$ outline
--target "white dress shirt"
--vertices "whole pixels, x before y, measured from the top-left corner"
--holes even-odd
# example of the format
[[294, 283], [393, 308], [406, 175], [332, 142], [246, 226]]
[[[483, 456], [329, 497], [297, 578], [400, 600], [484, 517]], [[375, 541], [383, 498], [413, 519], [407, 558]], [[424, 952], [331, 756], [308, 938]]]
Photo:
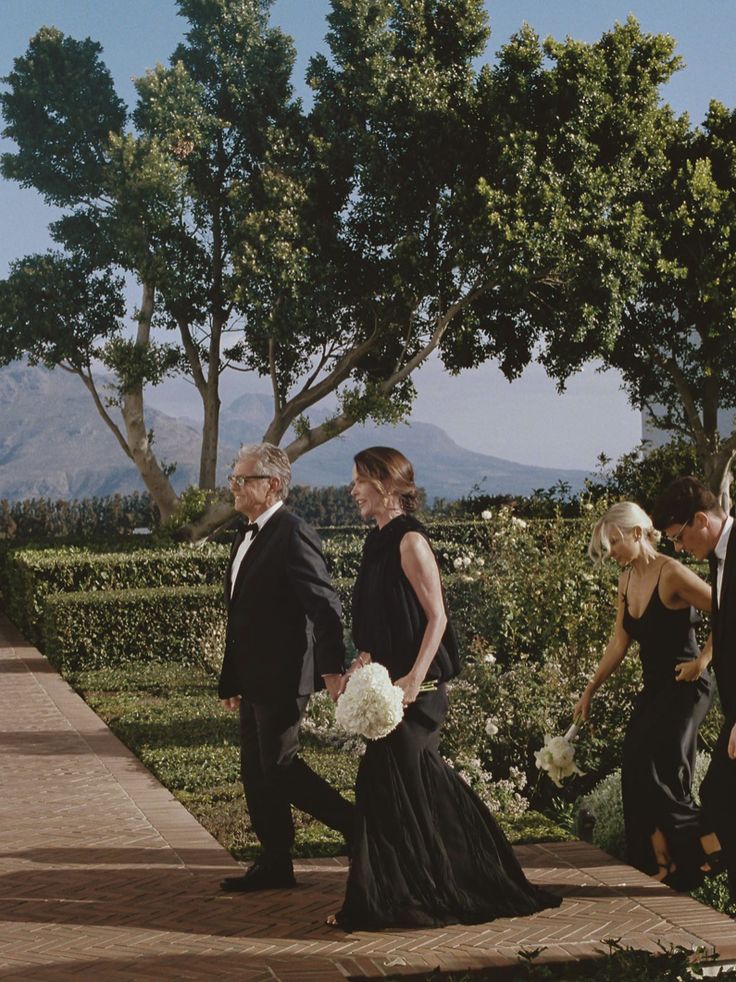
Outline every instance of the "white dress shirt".
[[[254, 533], [249, 530], [245, 535], [233, 559], [230, 576], [231, 578], [231, 598], [233, 594], [238, 573], [243, 560], [254, 539]], [[256, 519], [254, 524], [258, 524], [258, 533], [262, 532], [264, 526], [276, 511], [283, 505], [283, 501], [279, 500]]]
[[725, 562], [729, 539], [734, 522], [734, 518], [729, 515], [726, 520], [714, 552], [718, 562], [717, 571], [717, 596], [719, 609], [721, 605], [721, 592]]

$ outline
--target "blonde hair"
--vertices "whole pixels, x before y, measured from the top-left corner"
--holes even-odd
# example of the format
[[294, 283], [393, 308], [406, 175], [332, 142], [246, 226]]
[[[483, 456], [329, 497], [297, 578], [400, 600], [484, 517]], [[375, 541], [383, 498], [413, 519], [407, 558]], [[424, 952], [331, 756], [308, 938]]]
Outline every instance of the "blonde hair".
[[588, 548], [588, 555], [594, 562], [602, 562], [610, 556], [611, 548], [611, 532], [615, 530], [622, 536], [632, 532], [639, 527], [642, 533], [641, 546], [643, 553], [652, 559], [658, 554], [657, 545], [661, 537], [660, 532], [656, 530], [649, 515], [636, 502], [624, 501], [612, 505], [597, 522], [593, 530]]

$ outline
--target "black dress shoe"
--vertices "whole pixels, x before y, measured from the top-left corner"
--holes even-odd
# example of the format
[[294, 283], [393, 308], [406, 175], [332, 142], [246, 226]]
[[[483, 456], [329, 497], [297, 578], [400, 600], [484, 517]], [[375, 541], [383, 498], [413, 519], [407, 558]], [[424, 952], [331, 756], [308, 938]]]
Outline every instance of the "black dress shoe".
[[282, 866], [266, 865], [255, 861], [246, 871], [244, 875], [236, 877], [227, 877], [220, 881], [220, 888], [226, 892], [250, 892], [271, 889], [287, 889], [296, 886], [292, 864]]

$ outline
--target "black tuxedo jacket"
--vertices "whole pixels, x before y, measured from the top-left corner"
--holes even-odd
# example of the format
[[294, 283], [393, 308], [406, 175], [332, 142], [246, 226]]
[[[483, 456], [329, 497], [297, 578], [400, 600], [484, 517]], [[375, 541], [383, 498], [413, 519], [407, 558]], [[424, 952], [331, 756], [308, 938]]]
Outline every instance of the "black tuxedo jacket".
[[727, 720], [732, 723], [736, 720], [736, 525], [734, 525], [729, 537], [724, 565], [721, 593], [721, 603], [717, 605], [717, 582], [716, 575], [712, 575], [713, 605], [712, 623], [713, 629], [713, 666], [717, 681], [722, 707]]
[[345, 657], [340, 603], [327, 571], [319, 537], [309, 525], [282, 506], [270, 518], [253, 540], [240, 566], [231, 596], [231, 563], [244, 536], [240, 530], [233, 543], [225, 583], [225, 591], [228, 614], [225, 652], [218, 690], [221, 699], [239, 695], [251, 702], [272, 703], [311, 693], [324, 686], [321, 675], [343, 672]]

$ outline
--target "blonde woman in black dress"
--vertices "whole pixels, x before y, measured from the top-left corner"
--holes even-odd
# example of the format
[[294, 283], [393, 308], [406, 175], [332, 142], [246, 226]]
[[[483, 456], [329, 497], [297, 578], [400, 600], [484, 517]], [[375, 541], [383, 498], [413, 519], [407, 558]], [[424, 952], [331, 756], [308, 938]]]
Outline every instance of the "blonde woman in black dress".
[[533, 886], [526, 878], [508, 842], [484, 804], [438, 753], [439, 731], [447, 710], [446, 682], [460, 671], [456, 643], [448, 618], [438, 566], [425, 529], [412, 515], [417, 503], [412, 465], [399, 451], [374, 446], [356, 455], [351, 492], [363, 518], [375, 520], [375, 528], [368, 534], [353, 597], [353, 637], [359, 654], [352, 671], [373, 660], [382, 663], [404, 694], [405, 715], [398, 727], [384, 739], [369, 741], [360, 763], [356, 783], [356, 821], [350, 870], [343, 907], [329, 922], [351, 930], [486, 922], [497, 917], [526, 915], [559, 904], [561, 899]]
[[595, 526], [588, 551], [595, 562], [611, 558], [623, 569], [619, 579], [617, 613], [613, 634], [593, 677], [574, 708], [574, 716], [587, 720], [595, 692], [621, 664], [633, 641], [638, 642], [643, 679], [626, 731], [621, 771], [623, 803], [628, 862], [642, 871], [679, 889], [692, 889], [702, 880], [698, 809], [691, 794], [698, 730], [711, 704], [713, 689], [710, 672], [711, 648], [709, 640], [701, 653], [695, 639], [693, 608], [710, 612], [711, 592], [709, 585], [678, 561], [658, 553], [656, 546], [660, 536], [648, 515], [634, 502], [621, 502], [609, 508]]

